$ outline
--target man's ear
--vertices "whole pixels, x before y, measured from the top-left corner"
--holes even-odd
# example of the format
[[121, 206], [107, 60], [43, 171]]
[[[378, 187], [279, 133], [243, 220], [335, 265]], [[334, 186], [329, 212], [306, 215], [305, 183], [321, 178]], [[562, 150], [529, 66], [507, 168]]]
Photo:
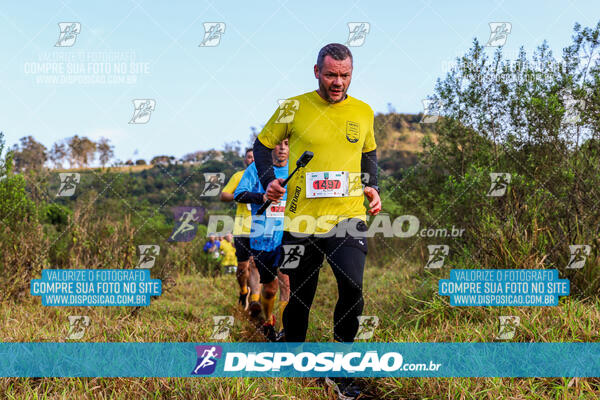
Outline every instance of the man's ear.
[[317, 65], [315, 63], [314, 68], [314, 74], [316, 79], [319, 79], [319, 69]]

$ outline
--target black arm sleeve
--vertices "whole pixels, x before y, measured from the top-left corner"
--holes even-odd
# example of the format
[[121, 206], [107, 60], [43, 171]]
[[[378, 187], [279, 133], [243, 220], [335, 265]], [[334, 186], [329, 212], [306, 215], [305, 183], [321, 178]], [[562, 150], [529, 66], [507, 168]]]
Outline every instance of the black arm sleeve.
[[263, 193], [256, 193], [245, 191], [241, 193], [240, 193], [235, 197], [235, 201], [242, 203], [264, 204], [263, 203]]
[[367, 186], [377, 186], [377, 159], [376, 150], [373, 150], [369, 152], [362, 153], [361, 162], [361, 173], [368, 173], [368, 178], [367, 182], [362, 182]]
[[272, 150], [262, 144], [257, 137], [255, 141], [253, 146], [254, 160], [257, 170], [259, 179], [262, 185], [265, 190], [270, 182], [276, 179], [273, 167]]

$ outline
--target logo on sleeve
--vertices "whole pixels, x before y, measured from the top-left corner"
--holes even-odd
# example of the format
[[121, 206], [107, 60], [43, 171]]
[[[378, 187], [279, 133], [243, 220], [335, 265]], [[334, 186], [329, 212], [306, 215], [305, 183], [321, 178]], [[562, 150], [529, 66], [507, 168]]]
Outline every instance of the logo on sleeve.
[[351, 143], [357, 143], [360, 137], [360, 127], [359, 123], [354, 122], [350, 121], [347, 121], [346, 130], [346, 139]]

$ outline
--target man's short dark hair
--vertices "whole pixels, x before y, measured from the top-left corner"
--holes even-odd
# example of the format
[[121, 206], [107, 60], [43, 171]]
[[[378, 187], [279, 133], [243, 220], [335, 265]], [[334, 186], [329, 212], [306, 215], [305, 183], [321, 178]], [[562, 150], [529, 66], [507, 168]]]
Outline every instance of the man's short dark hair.
[[246, 155], [249, 153], [247, 152], [252, 152], [253, 150], [253, 148], [249, 147], [250, 148], [246, 148], [244, 155]]
[[342, 44], [336, 43], [330, 43], [322, 48], [319, 52], [317, 59], [317, 66], [321, 71], [325, 57], [328, 56], [332, 57], [335, 60], [341, 61], [346, 59], [346, 58], [350, 57], [351, 61], [353, 60], [352, 54], [348, 47]]

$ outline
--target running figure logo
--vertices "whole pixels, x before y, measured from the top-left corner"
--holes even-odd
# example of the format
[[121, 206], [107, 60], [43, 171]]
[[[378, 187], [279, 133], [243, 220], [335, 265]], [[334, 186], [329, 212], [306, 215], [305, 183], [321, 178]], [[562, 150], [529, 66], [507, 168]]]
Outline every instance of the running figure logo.
[[214, 47], [220, 45], [221, 36], [225, 33], [225, 29], [226, 25], [222, 22], [207, 22], [203, 23], [205, 31], [204, 38], [198, 47]]
[[300, 262], [300, 258], [304, 255], [305, 249], [304, 245], [282, 245], [284, 253], [284, 257], [282, 262], [279, 268], [282, 269], [293, 269], [297, 268]]
[[508, 22], [489, 22], [490, 32], [490, 37], [485, 47], [501, 47], [506, 43], [508, 35], [511, 31], [512, 28], [512, 24]]
[[436, 269], [441, 268], [444, 264], [445, 258], [449, 253], [449, 245], [428, 245], [429, 258], [425, 266], [426, 269]]
[[220, 172], [216, 173], [210, 172], [208, 173], [203, 173], [205, 182], [204, 188], [200, 195], [202, 197], [210, 197], [218, 195], [224, 183], [225, 179], [225, 174]]
[[500, 323], [499, 332], [495, 338], [498, 340], [510, 340], [515, 336], [517, 326], [519, 326], [520, 322], [520, 317], [516, 316], [499, 316]]
[[355, 339], [360, 340], [367, 340], [373, 337], [374, 331], [379, 325], [379, 318], [376, 316], [361, 316], [363, 315], [357, 317], [359, 322], [359, 327]]
[[207, 375], [211, 374], [215, 371], [218, 359], [222, 357], [222, 346], [212, 346], [203, 345], [199, 346], [194, 346], [197, 354], [197, 363], [194, 369], [191, 374], [196, 375]]
[[348, 22], [349, 34], [346, 44], [349, 47], [358, 47], [363, 45], [366, 39], [367, 34], [370, 32], [370, 24], [367, 22]]
[[150, 119], [151, 114], [155, 109], [156, 101], [153, 99], [134, 99], [132, 101], [134, 105], [134, 112], [129, 124], [146, 124]]
[[213, 316], [213, 330], [212, 334], [210, 338], [212, 340], [226, 340], [229, 336], [230, 329], [233, 325], [234, 321], [234, 316]]
[[571, 255], [568, 263], [566, 267], [568, 269], [580, 269], [584, 267], [587, 258], [590, 254], [591, 246], [587, 245], [569, 245]]
[[441, 111], [441, 106], [437, 100], [424, 99], [422, 100], [423, 108], [424, 109], [422, 118], [420, 123], [436, 123], [440, 117]]
[[77, 186], [80, 181], [80, 173], [59, 173], [60, 182], [60, 186], [56, 196], [59, 197], [68, 197], [73, 195]]
[[294, 100], [278, 99], [279, 107], [279, 113], [274, 123], [290, 123], [294, 120], [295, 114], [298, 110], [300, 104], [298, 100]]
[[54, 47], [70, 47], [74, 45], [77, 37], [81, 31], [81, 24], [78, 22], [62, 22], [58, 23], [60, 31], [59, 37]]
[[363, 196], [365, 186], [368, 184], [370, 178], [370, 174], [365, 172], [360, 173], [356, 173], [350, 172], [348, 176], [349, 176], [349, 196]]
[[160, 245], [139, 245], [140, 258], [136, 268], [144, 268], [148, 269], [153, 267], [156, 259], [158, 257], [160, 250]]
[[86, 329], [90, 324], [90, 318], [87, 316], [68, 316], [69, 323], [70, 325], [67, 337], [65, 338], [68, 340], [78, 340], [83, 338]]
[[176, 223], [173, 232], [168, 241], [173, 242], [189, 242], [195, 237], [197, 230], [197, 226], [199, 222], [203, 217], [204, 213], [204, 209], [201, 207], [175, 207], [173, 210], [174, 216]]
[[509, 185], [511, 181], [511, 173], [490, 173], [491, 184], [486, 196], [490, 197], [499, 197], [504, 196]]

